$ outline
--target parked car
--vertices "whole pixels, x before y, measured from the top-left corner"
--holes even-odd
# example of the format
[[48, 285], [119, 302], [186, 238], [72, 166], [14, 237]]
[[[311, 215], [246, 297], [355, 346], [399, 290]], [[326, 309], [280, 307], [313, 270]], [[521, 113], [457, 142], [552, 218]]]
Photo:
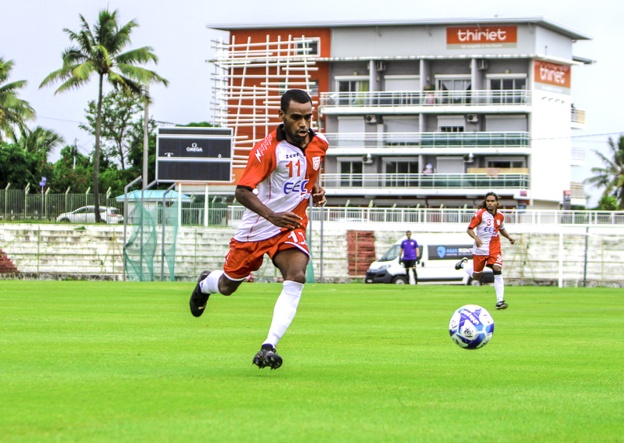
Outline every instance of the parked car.
[[[95, 206], [91, 205], [81, 207], [73, 211], [60, 214], [56, 220], [59, 222], [84, 223], [95, 223]], [[101, 222], [112, 224], [123, 223], [123, 217], [119, 214], [119, 210], [115, 207], [99, 206]]]
[[[463, 257], [471, 258], [472, 250], [472, 244], [466, 242], [465, 235], [446, 234], [442, 235], [430, 234], [426, 236], [420, 236], [416, 233], [415, 238], [419, 245], [420, 253], [420, 259], [417, 265], [417, 270], [419, 283], [437, 283], [479, 285], [493, 282], [493, 275], [491, 269], [485, 268], [481, 281], [472, 280], [463, 270], [455, 270], [455, 263]], [[405, 237], [398, 240], [377, 260], [371, 263], [365, 277], [365, 283], [383, 283], [408, 284], [408, 278], [403, 264], [399, 262], [400, 246]]]

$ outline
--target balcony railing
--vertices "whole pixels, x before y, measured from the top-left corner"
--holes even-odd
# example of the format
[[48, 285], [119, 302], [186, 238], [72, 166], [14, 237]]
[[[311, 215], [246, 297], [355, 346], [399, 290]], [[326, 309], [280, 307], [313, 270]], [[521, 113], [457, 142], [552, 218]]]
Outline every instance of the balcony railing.
[[580, 124], [581, 125], [585, 125], [586, 123], [586, 112], [587, 111], [574, 108], [572, 108], [571, 111], [571, 119], [572, 123]]
[[522, 89], [518, 90], [469, 90], [447, 91], [443, 90], [429, 91], [379, 91], [357, 92], [327, 92], [321, 93], [320, 102], [320, 108], [322, 112], [326, 112], [331, 108], [358, 108], [369, 107], [378, 108], [401, 107], [470, 106], [530, 105], [530, 94], [528, 90]]
[[529, 189], [529, 174], [502, 174], [489, 176], [485, 174], [395, 174], [380, 173], [370, 174], [326, 174], [321, 175], [322, 186], [327, 189], [336, 188], [409, 188], [466, 189], [470, 190], [487, 189]]
[[325, 135], [328, 139], [332, 148], [390, 147], [399, 147], [403, 146], [410, 147], [435, 148], [529, 148], [529, 132], [510, 132], [395, 132], [373, 133], [326, 133]]

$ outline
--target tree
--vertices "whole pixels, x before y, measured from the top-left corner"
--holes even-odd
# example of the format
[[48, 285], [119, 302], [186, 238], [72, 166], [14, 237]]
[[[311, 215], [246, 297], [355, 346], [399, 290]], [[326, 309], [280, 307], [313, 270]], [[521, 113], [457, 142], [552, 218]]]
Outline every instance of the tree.
[[93, 172], [90, 164], [89, 157], [83, 155], [78, 152], [75, 146], [68, 145], [61, 150], [60, 159], [53, 165], [53, 177], [50, 181], [52, 186], [59, 192], [63, 192], [70, 188], [73, 193], [85, 193], [90, 186], [90, 178]]
[[612, 196], [616, 198], [619, 209], [624, 209], [624, 135], [621, 135], [617, 144], [613, 139], [609, 138], [608, 144], [611, 152], [612, 158], [598, 151], [594, 151], [600, 158], [605, 167], [595, 167], [590, 170], [594, 175], [584, 181], [597, 187], [604, 187], [602, 198]]
[[35, 111], [27, 102], [18, 98], [17, 91], [26, 86], [27, 82], [24, 80], [6, 83], [13, 67], [13, 62], [0, 58], [0, 143], [7, 137], [15, 140], [15, 128], [23, 131], [27, 130], [25, 122], [35, 118]]
[[92, 29], [83, 16], [80, 14], [81, 28], [77, 33], [67, 28], [63, 30], [76, 45], [65, 50], [62, 55], [62, 67], [48, 75], [39, 86], [42, 87], [57, 81], [63, 82], [56, 90], [55, 94], [77, 88], [85, 84], [95, 75], [98, 79], [98, 88], [93, 181], [96, 221], [100, 223], [99, 200], [99, 187], [98, 183], [100, 164], [100, 142], [102, 118], [103, 88], [105, 78], [115, 88], [129, 95], [133, 94], [145, 96], [146, 87], [149, 83], [158, 82], [167, 85], [168, 81], [154, 72], [138, 65], [158, 60], [151, 47], [145, 47], [121, 52], [126, 45], [130, 43], [130, 35], [133, 29], [139, 25], [133, 20], [120, 27], [117, 22], [117, 11], [102, 10], [99, 14], [98, 19]]
[[48, 156], [52, 150], [58, 146], [63, 144], [64, 140], [62, 136], [52, 130], [37, 126], [33, 131], [27, 129], [23, 131], [19, 140], [17, 140], [17, 145], [23, 149], [33, 154], [43, 162], [47, 162]]
[[[101, 148], [104, 152], [105, 156], [115, 158], [119, 163], [121, 169], [126, 169], [129, 150], [129, 132], [135, 123], [141, 120], [144, 100], [138, 95], [128, 95], [117, 89], [107, 94], [103, 99], [101, 121]], [[96, 101], [90, 101], [86, 110], [86, 118], [89, 124], [82, 124], [78, 126], [95, 137], [96, 134], [97, 118], [97, 105]]]
[[36, 168], [37, 162], [32, 153], [26, 151], [15, 144], [0, 143], [0, 188], [4, 189], [9, 183], [15, 188], [25, 188], [28, 183], [34, 184], [38, 182], [33, 172]]

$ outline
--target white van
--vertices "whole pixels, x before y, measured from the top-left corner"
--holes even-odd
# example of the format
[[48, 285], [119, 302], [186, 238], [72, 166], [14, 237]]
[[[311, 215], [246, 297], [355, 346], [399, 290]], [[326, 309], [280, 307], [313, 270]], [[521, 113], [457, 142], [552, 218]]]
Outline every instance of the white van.
[[[463, 256], [471, 259], [473, 245], [467, 235], [459, 235], [455, 234], [443, 235], [432, 234], [419, 237], [416, 231], [411, 237], [418, 242], [420, 253], [420, 261], [416, 266], [419, 283], [440, 283], [478, 285], [479, 281], [473, 281], [463, 269], [456, 270], [455, 265]], [[371, 263], [365, 277], [365, 283], [383, 283], [408, 284], [408, 279], [403, 264], [399, 263], [400, 245], [407, 237], [403, 237], [396, 242], [377, 260]], [[481, 283], [489, 283], [493, 281], [493, 275], [490, 268], [485, 268]]]

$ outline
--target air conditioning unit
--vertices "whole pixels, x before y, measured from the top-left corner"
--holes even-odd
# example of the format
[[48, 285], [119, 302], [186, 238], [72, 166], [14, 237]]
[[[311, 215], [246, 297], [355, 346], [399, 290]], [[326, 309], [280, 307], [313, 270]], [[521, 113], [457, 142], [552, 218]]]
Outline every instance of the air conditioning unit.
[[370, 124], [376, 124], [377, 122], [377, 116], [375, 115], [366, 115], [365, 117], [365, 121]]
[[477, 69], [481, 71], [483, 71], [487, 70], [488, 66], [488, 63], [486, 59], [479, 59], [477, 62]]
[[362, 157], [362, 163], [367, 164], [371, 164], [373, 163], [373, 159], [371, 154], [369, 153]]
[[376, 71], [378, 72], [382, 72], [386, 70], [386, 65], [384, 61], [377, 61], [376, 64]]
[[470, 154], [465, 155], [463, 159], [464, 163], [473, 163], [474, 161], [474, 154], [472, 153], [468, 153]]
[[472, 123], [478, 123], [479, 119], [479, 116], [476, 114], [468, 114], [466, 117], [467, 122]]

